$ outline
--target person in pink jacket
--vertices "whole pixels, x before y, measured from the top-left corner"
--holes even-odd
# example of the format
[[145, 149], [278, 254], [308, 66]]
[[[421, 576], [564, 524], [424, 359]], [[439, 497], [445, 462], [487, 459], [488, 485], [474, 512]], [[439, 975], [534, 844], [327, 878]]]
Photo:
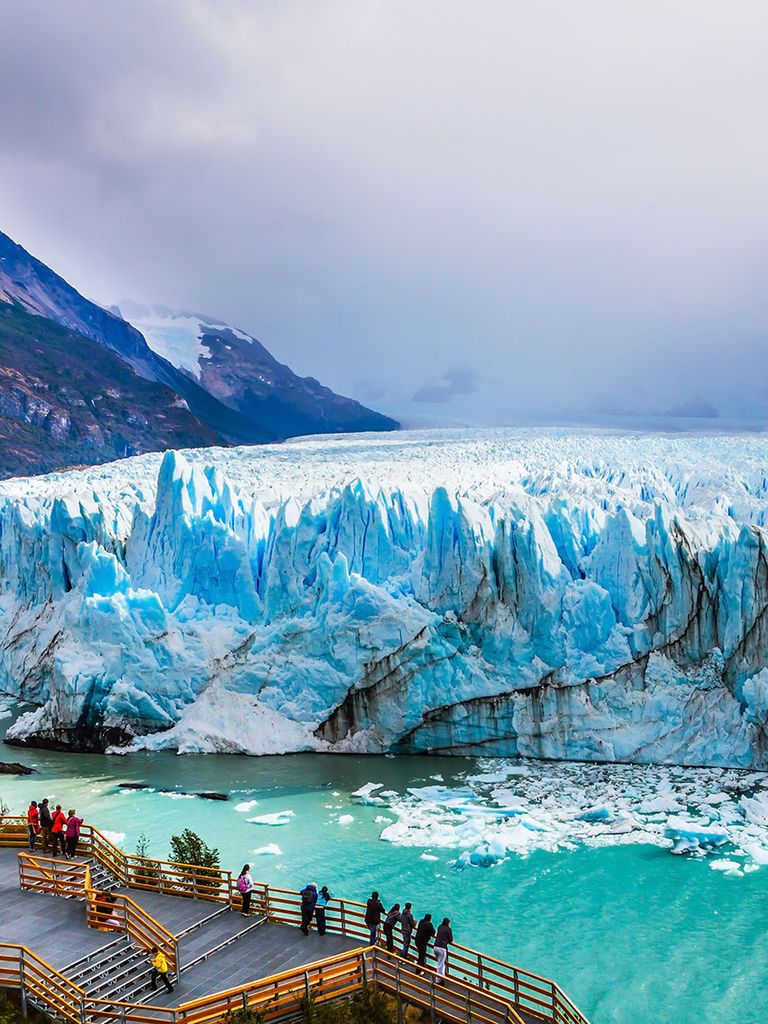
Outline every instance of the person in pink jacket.
[[84, 819], [77, 817], [75, 809], [70, 809], [68, 813], [66, 824], [66, 855], [69, 859], [73, 859], [77, 853], [77, 848], [80, 835], [80, 830]]

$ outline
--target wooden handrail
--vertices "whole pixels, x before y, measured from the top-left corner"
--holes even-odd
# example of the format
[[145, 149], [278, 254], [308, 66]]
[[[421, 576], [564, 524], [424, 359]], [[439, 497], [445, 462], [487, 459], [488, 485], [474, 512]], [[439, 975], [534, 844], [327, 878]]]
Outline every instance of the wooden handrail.
[[86, 918], [89, 927], [101, 930], [125, 932], [138, 946], [148, 951], [155, 947], [163, 951], [171, 969], [178, 979], [180, 968], [178, 937], [173, 934], [138, 904], [128, 896], [89, 889], [87, 896]]
[[66, 861], [62, 862], [55, 858], [40, 857], [34, 854], [23, 852], [18, 854], [18, 862], [20, 885], [21, 890], [40, 891], [62, 896], [84, 899], [91, 884], [90, 877], [90, 868], [88, 864]]

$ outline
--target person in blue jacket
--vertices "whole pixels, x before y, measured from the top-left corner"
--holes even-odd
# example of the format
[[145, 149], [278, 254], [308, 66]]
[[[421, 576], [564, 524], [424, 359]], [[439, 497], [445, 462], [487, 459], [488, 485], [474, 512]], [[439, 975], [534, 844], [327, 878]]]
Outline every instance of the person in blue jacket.
[[310, 883], [300, 891], [301, 901], [301, 930], [305, 936], [309, 934], [309, 927], [315, 912], [318, 896], [318, 889], [316, 883]]
[[326, 909], [332, 897], [332, 895], [325, 884], [318, 892], [315, 908], [315, 916], [318, 935], [324, 935], [326, 931]]

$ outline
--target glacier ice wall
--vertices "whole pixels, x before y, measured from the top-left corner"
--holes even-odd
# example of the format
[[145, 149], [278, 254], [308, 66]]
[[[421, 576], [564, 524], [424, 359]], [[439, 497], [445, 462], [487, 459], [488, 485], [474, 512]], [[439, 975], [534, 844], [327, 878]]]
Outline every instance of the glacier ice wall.
[[768, 553], [768, 447], [761, 439], [625, 437], [551, 431], [493, 431], [306, 440], [273, 447], [145, 456], [90, 470], [8, 482], [0, 486], [0, 690], [34, 705], [8, 733], [13, 742], [87, 749], [118, 747], [270, 753], [299, 750], [464, 752], [572, 759], [768, 767]]

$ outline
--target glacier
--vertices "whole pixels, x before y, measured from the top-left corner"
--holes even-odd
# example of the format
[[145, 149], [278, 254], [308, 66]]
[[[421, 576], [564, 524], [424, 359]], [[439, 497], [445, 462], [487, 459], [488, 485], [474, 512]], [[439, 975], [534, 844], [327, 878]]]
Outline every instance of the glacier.
[[768, 448], [761, 436], [671, 436], [551, 429], [463, 430], [298, 439], [279, 445], [150, 454], [103, 466], [0, 483], [0, 691], [28, 707], [8, 729], [9, 742], [82, 750], [161, 749], [265, 754], [298, 751], [448, 753], [766, 769], [768, 708]]

